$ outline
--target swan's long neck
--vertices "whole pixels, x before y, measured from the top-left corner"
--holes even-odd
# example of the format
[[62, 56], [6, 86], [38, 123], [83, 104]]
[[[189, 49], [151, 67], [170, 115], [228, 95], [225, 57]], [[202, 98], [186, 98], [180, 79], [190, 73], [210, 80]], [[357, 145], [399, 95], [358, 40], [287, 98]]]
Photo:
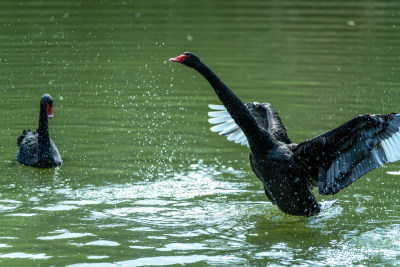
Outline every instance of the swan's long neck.
[[50, 147], [50, 140], [48, 128], [48, 116], [46, 110], [46, 109], [41, 103], [40, 108], [39, 122], [38, 129], [38, 144], [39, 154], [40, 154], [44, 151]]
[[195, 68], [197, 71], [205, 77], [213, 88], [218, 97], [225, 107], [238, 126], [242, 129], [246, 136], [252, 149], [252, 151], [260, 149], [267, 149], [273, 147], [275, 144], [274, 140], [270, 134], [259, 126], [255, 118], [240, 99], [222, 82], [212, 70], [203, 63]]

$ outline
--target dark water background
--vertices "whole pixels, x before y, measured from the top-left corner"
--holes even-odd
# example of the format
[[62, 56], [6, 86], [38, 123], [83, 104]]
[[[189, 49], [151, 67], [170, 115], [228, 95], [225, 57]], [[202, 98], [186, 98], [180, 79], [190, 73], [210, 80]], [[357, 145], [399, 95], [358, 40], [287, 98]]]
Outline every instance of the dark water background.
[[[102, 263], [106, 266], [137, 266], [199, 263], [209, 265], [299, 265], [376, 264], [391, 265], [400, 263], [400, 204], [399, 177], [386, 173], [400, 170], [400, 163], [394, 163], [373, 171], [335, 196], [319, 197], [326, 209], [320, 214], [309, 219], [284, 215], [266, 199], [261, 184], [253, 174], [248, 163], [248, 150], [210, 132], [207, 120], [208, 104], [219, 104], [214, 92], [198, 73], [183, 66], [169, 63], [168, 59], [189, 50], [201, 57], [244, 101], [270, 102], [279, 113], [293, 141], [300, 142], [330, 129], [359, 114], [400, 112], [400, 3], [396, 1], [62, 1], [5, 1], [0, 4], [0, 265], [84, 265]], [[59, 169], [42, 170], [22, 166], [14, 160], [17, 149], [16, 139], [23, 129], [37, 127], [40, 95], [50, 93], [54, 99], [54, 119], [50, 121], [50, 134], [65, 161]]]

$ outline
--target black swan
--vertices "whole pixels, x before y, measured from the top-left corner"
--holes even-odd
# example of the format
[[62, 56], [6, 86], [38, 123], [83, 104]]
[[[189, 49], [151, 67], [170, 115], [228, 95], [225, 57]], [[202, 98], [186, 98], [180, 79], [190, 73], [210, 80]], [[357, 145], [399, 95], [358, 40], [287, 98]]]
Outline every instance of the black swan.
[[360, 115], [323, 134], [299, 144], [292, 143], [289, 138], [279, 116], [269, 103], [250, 103], [244, 104], [196, 55], [187, 52], [169, 61], [181, 63], [196, 70], [207, 79], [224, 106], [210, 105], [212, 109], [220, 110], [209, 113], [211, 123], [222, 124], [212, 127], [212, 131], [220, 131], [220, 135], [226, 136], [231, 140], [250, 147], [250, 164], [253, 171], [263, 184], [266, 196], [285, 213], [293, 215], [307, 216], [317, 214], [321, 208], [312, 191], [313, 187], [318, 186], [318, 190], [321, 195], [334, 194], [346, 187], [366, 173], [388, 162], [393, 162], [400, 159], [400, 114], [374, 115], [368, 114]]
[[49, 168], [58, 166], [62, 164], [62, 160], [58, 150], [49, 136], [48, 125], [48, 119], [53, 117], [52, 109], [53, 105], [53, 99], [49, 94], [45, 94], [41, 97], [40, 106], [39, 124], [37, 131], [33, 132], [24, 130], [21, 136], [18, 137], [17, 142], [19, 149], [16, 156], [16, 160], [20, 163], [28, 166], [40, 168]]

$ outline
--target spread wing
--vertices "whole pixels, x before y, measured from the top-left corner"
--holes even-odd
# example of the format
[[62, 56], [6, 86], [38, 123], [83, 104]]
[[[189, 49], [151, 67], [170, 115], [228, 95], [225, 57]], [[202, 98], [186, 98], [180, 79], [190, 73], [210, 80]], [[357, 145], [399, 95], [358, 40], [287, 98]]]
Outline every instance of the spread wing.
[[[209, 129], [213, 132], [219, 132], [219, 135], [226, 136], [229, 141], [233, 141], [244, 146], [249, 146], [248, 141], [244, 133], [241, 128], [237, 125], [223, 105], [211, 105], [210, 103], [209, 108], [215, 111], [208, 112], [208, 116], [211, 117], [208, 121], [212, 124], [218, 124]], [[247, 108], [249, 106], [246, 104]]]
[[400, 114], [396, 113], [386, 115], [361, 115], [328, 132], [300, 144], [295, 148], [294, 152], [302, 165], [308, 169], [314, 183], [318, 185], [320, 195], [334, 194], [346, 187], [366, 173], [386, 163], [400, 160]]

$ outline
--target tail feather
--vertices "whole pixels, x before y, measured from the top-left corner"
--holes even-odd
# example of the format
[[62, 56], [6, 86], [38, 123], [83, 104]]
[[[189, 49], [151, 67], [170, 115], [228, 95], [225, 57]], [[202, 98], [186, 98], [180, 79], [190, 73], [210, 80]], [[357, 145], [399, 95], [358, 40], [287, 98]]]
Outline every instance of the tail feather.
[[27, 132], [27, 130], [23, 130], [22, 135], [17, 138], [17, 144], [20, 148], [20, 145], [23, 140], [26, 136], [27, 135], [32, 132], [31, 131], [29, 128]]

